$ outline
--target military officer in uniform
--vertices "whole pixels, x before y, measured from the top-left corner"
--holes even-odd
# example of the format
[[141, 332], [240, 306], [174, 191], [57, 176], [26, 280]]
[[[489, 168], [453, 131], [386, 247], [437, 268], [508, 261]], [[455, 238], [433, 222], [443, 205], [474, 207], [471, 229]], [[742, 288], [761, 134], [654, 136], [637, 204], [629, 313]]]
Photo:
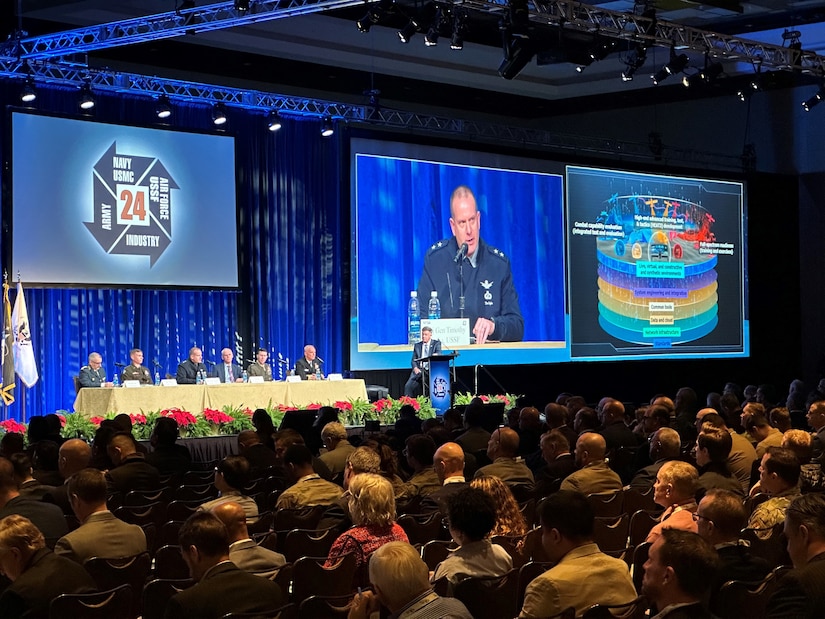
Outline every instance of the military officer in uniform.
[[88, 365], [83, 366], [80, 370], [79, 375], [79, 379], [81, 386], [85, 388], [109, 387], [113, 386], [111, 382], [106, 382], [106, 373], [102, 366], [102, 357], [98, 352], [92, 352], [88, 358]]
[[130, 380], [135, 380], [139, 381], [141, 385], [147, 385], [152, 384], [152, 380], [150, 372], [148, 368], [142, 366], [144, 356], [142, 350], [135, 348], [130, 351], [131, 364], [125, 367], [121, 375], [121, 383]]
[[266, 382], [272, 381], [273, 379], [271, 366], [266, 363], [268, 357], [268, 353], [264, 348], [259, 348], [256, 354], [256, 361], [253, 362], [248, 366], [247, 371], [249, 376], [262, 376]]
[[[483, 242], [480, 237], [480, 216], [473, 193], [467, 186], [459, 186], [453, 191], [450, 201], [450, 226], [454, 236], [433, 245], [426, 253], [423, 270], [418, 286], [418, 299], [429, 299], [431, 291], [437, 291], [440, 302], [442, 318], [460, 318], [459, 299], [461, 295], [460, 268], [463, 272], [463, 286], [465, 301], [464, 317], [469, 318], [472, 334], [479, 345], [489, 340], [506, 341], [519, 341], [523, 339], [524, 323], [514, 285], [509, 261], [501, 251]], [[466, 256], [460, 254], [458, 249], [467, 244]]]

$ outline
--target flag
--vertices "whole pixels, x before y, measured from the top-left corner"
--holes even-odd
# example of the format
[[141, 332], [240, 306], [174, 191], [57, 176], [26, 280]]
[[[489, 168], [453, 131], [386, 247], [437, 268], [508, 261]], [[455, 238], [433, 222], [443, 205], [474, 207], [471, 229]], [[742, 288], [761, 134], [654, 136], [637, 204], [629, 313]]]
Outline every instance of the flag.
[[13, 350], [14, 354], [14, 363], [17, 373], [25, 387], [32, 387], [39, 379], [31, 337], [26, 301], [23, 292], [22, 283], [18, 280], [17, 287], [17, 293], [12, 314], [12, 328], [14, 340]]
[[11, 307], [9, 297], [9, 287], [8, 282], [4, 280], [3, 287], [3, 329], [2, 352], [2, 384], [0, 384], [0, 396], [6, 405], [12, 404], [15, 400], [13, 392], [15, 385], [15, 376], [13, 350], [13, 340], [11, 320]]

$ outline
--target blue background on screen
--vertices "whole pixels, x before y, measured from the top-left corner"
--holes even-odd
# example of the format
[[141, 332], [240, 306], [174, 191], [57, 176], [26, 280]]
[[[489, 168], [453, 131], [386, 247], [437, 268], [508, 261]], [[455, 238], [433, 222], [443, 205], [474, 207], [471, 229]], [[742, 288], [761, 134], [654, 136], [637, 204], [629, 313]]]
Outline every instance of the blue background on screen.
[[[234, 139], [230, 137], [131, 127], [26, 114], [13, 114], [13, 203], [14, 229], [12, 267], [27, 282], [39, 283], [234, 287], [238, 284]], [[149, 257], [107, 254], [82, 223], [93, 219], [93, 167], [115, 140], [118, 154], [159, 158], [180, 189], [171, 191], [172, 242], [151, 269]], [[129, 232], [142, 233], [133, 227]]]
[[385, 157], [357, 155], [354, 178], [357, 273], [357, 293], [358, 343], [402, 344], [407, 342], [407, 307], [411, 289], [416, 289], [423, 265], [424, 256], [431, 245], [452, 235], [449, 225], [449, 196], [458, 185], [466, 184], [474, 191], [481, 216], [480, 236], [488, 244], [501, 250], [509, 258], [525, 326], [524, 341], [561, 341], [565, 340], [564, 280], [563, 188], [561, 176]]

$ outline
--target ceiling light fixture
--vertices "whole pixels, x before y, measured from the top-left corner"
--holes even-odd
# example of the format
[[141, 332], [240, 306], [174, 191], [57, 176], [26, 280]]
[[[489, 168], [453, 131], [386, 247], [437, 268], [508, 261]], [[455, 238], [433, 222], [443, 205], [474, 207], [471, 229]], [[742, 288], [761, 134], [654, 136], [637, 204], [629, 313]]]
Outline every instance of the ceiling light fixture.
[[234, 0], [234, 7], [237, 11], [241, 12], [245, 12], [249, 11], [250, 7], [250, 0]]
[[602, 60], [615, 50], [618, 44], [618, 40], [605, 37], [598, 36], [595, 41], [594, 45], [590, 49], [587, 54], [585, 61], [581, 63], [576, 67], [576, 71], [580, 73], [593, 63]]
[[322, 121], [321, 132], [321, 137], [331, 137], [334, 133], [334, 125], [331, 116], [325, 116]]
[[20, 93], [20, 98], [22, 102], [27, 103], [31, 103], [35, 101], [37, 97], [37, 90], [36, 90], [33, 77], [30, 74], [26, 79]]
[[664, 67], [651, 77], [653, 81], [657, 85], [672, 75], [682, 72], [687, 66], [689, 62], [689, 57], [685, 54], [676, 55], [674, 47], [672, 47], [670, 51], [670, 60]]
[[86, 110], [90, 110], [95, 107], [96, 102], [91, 90], [90, 84], [87, 81], [80, 89], [79, 101], [79, 105], [81, 109]]
[[270, 132], [275, 132], [279, 131], [282, 127], [282, 123], [280, 115], [277, 110], [271, 110], [267, 116], [267, 127]]
[[819, 89], [813, 96], [802, 103], [802, 107], [806, 112], [811, 110], [811, 109], [819, 104], [825, 97], [825, 84], [819, 88]]
[[164, 119], [169, 118], [172, 114], [172, 107], [169, 99], [166, 94], [161, 94], [157, 99], [155, 108], [156, 114], [159, 119]]
[[625, 61], [626, 69], [622, 72], [621, 77], [624, 82], [632, 81], [636, 72], [645, 64], [646, 60], [647, 48], [640, 43], [628, 56]]
[[450, 46], [452, 50], [462, 50], [464, 45], [464, 40], [466, 33], [468, 16], [465, 10], [455, 12], [453, 20], [453, 28]]
[[217, 126], [221, 126], [225, 124], [228, 120], [225, 107], [223, 103], [216, 103], [212, 109], [212, 120], [213, 124]]
[[409, 19], [408, 23], [400, 30], [397, 33], [400, 41], [405, 44], [409, 42], [414, 35], [418, 32], [420, 28], [418, 24], [413, 19]]
[[424, 38], [425, 46], [437, 46], [441, 29], [449, 26], [450, 19], [449, 10], [445, 7], [437, 6], [435, 17]]

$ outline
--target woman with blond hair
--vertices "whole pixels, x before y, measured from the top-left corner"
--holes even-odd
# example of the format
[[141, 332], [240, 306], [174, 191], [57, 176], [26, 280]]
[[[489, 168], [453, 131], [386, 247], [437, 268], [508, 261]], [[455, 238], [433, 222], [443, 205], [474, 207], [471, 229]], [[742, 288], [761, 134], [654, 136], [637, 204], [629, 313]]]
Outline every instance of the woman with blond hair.
[[489, 536], [520, 536], [526, 534], [528, 529], [525, 519], [512, 493], [508, 487], [500, 478], [493, 476], [483, 476], [473, 480], [470, 485], [474, 488], [481, 489], [492, 498], [497, 510], [496, 523]]
[[354, 553], [356, 560], [356, 585], [368, 585], [367, 571], [370, 557], [372, 553], [386, 543], [393, 541], [401, 541], [409, 543], [406, 533], [396, 522], [394, 490], [391, 483], [381, 475], [370, 473], [362, 473], [351, 478], [345, 495], [354, 526], [338, 537], [329, 552], [325, 566], [330, 567], [334, 566], [340, 557], [349, 553]]

